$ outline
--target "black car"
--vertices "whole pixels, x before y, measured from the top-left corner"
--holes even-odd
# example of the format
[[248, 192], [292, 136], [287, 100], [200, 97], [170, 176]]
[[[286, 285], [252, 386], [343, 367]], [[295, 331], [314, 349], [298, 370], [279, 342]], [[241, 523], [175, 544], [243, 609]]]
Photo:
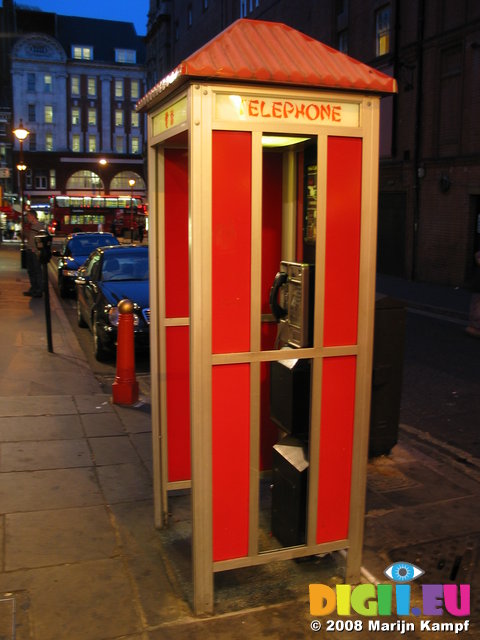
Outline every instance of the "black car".
[[87, 326], [92, 330], [95, 356], [99, 362], [114, 354], [117, 338], [118, 314], [117, 304], [123, 299], [132, 300], [134, 307], [134, 328], [135, 346], [139, 348], [149, 348], [149, 320], [150, 316], [149, 299], [149, 280], [148, 247], [139, 245], [120, 245], [96, 249], [80, 269], [75, 280], [77, 295], [77, 320], [79, 326]]
[[53, 255], [60, 256], [57, 264], [58, 286], [60, 295], [64, 297], [75, 292], [75, 279], [77, 276], [78, 270], [84, 263], [88, 257], [96, 248], [114, 245], [119, 245], [119, 241], [112, 233], [96, 232], [79, 232], [70, 235], [67, 237], [62, 251], [54, 250]]

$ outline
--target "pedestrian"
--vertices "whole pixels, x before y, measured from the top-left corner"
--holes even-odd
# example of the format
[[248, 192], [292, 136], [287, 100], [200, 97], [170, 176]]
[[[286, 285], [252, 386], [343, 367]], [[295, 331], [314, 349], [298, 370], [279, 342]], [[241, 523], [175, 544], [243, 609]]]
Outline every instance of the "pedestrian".
[[27, 223], [24, 230], [25, 235], [24, 239], [26, 244], [26, 264], [30, 282], [30, 289], [24, 292], [24, 296], [29, 296], [37, 298], [42, 297], [43, 287], [42, 270], [36, 249], [35, 236], [44, 233], [44, 227], [39, 223], [35, 212], [31, 211], [26, 213]]
[[469, 323], [465, 331], [471, 336], [478, 338], [480, 338], [480, 251], [475, 252], [475, 270], [472, 288], [472, 292], [469, 315]]

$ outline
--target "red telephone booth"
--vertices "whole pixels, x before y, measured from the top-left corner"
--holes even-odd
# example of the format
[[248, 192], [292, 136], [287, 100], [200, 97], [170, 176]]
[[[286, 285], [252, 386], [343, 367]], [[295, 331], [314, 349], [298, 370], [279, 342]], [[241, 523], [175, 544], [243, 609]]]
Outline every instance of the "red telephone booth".
[[[190, 487], [192, 493], [194, 602], [197, 614], [213, 610], [213, 572], [344, 549], [347, 550], [347, 582], [358, 578], [361, 563], [370, 400], [375, 284], [376, 230], [380, 96], [396, 91], [395, 80], [282, 24], [241, 19], [188, 58], [142, 99], [138, 107], [148, 113], [151, 291], [151, 361], [156, 525], [167, 525], [169, 490]], [[262, 483], [271, 481], [272, 475], [285, 500], [272, 500], [272, 533], [266, 546], [261, 528]], [[300, 485], [301, 495], [291, 492]]]

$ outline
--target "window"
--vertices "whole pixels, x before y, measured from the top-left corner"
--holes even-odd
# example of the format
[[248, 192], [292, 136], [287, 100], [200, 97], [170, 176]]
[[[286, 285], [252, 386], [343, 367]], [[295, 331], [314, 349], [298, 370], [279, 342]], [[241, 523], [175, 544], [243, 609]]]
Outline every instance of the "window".
[[49, 174], [49, 188], [52, 190], [56, 189], [56, 173], [55, 169], [50, 169]]
[[386, 6], [376, 11], [376, 55], [381, 56], [389, 53], [390, 49], [390, 6]]
[[243, 18], [247, 16], [247, 0], [240, 0], [240, 18]]
[[28, 136], [29, 150], [32, 151], [36, 151], [37, 147], [36, 140], [36, 133], [34, 132], [30, 132], [30, 135]]
[[80, 77], [78, 76], [72, 76], [71, 79], [71, 91], [72, 95], [80, 95]]
[[35, 189], [47, 189], [47, 177], [44, 173], [39, 173], [35, 175], [34, 180]]
[[122, 136], [116, 136], [115, 141], [115, 151], [118, 153], [123, 153], [124, 151], [124, 137]]
[[54, 123], [53, 122], [53, 107], [50, 105], [45, 105], [44, 108], [44, 122], [48, 124]]
[[119, 63], [123, 63], [136, 64], [136, 51], [131, 49], [115, 49], [115, 61]]
[[88, 125], [95, 126], [96, 126], [97, 122], [97, 110], [94, 108], [89, 108], [88, 111]]
[[131, 153], [134, 154], [138, 154], [140, 151], [140, 140], [138, 136], [132, 136], [131, 139]]
[[179, 39], [179, 22], [177, 19], [175, 22], [175, 41], [178, 41]]
[[45, 150], [48, 151], [53, 151], [53, 136], [51, 133], [47, 133], [45, 136]]
[[28, 121], [31, 122], [36, 122], [36, 105], [34, 104], [28, 104]]
[[87, 82], [87, 87], [88, 96], [93, 97], [91, 96], [96, 96], [96, 78], [94, 77], [88, 77]]
[[114, 88], [115, 94], [115, 98], [123, 98], [124, 92], [124, 85], [123, 80], [119, 79], [118, 78], [115, 82]]
[[80, 144], [80, 135], [78, 134], [73, 134], [72, 137], [72, 151], [75, 152], [79, 152], [81, 151]]
[[338, 50], [343, 53], [348, 53], [348, 31], [346, 30], [342, 30], [338, 35]]
[[131, 84], [130, 88], [131, 92], [131, 98], [134, 99], [138, 99], [140, 96], [140, 85], [138, 80], [131, 80]]
[[123, 126], [124, 122], [123, 116], [123, 112], [124, 111], [116, 109], [118, 110], [115, 110], [115, 125], [116, 127], [120, 127]]
[[25, 177], [25, 185], [27, 189], [31, 189], [32, 187], [32, 171], [29, 169], [27, 169]]
[[193, 23], [193, 17], [192, 6], [190, 3], [187, 8], [187, 24], [188, 28], [191, 28]]
[[88, 151], [93, 153], [97, 151], [97, 145], [96, 136], [94, 135], [89, 135], [88, 138]]
[[44, 92], [47, 93], [52, 93], [53, 91], [53, 84], [52, 75], [50, 74], [44, 74]]
[[80, 109], [77, 107], [73, 107], [71, 110], [71, 121], [72, 125], [80, 125]]
[[139, 115], [140, 114], [135, 111], [132, 111], [131, 114], [131, 126], [132, 128], [136, 128], [139, 127], [140, 124]]
[[27, 91], [32, 92], [36, 91], [35, 90], [35, 74], [33, 73], [28, 73], [27, 76]]
[[72, 58], [79, 60], [93, 60], [93, 46], [72, 45]]
[[206, 11], [208, 8], [208, 0], [203, 0], [202, 4], [203, 6], [203, 11]]

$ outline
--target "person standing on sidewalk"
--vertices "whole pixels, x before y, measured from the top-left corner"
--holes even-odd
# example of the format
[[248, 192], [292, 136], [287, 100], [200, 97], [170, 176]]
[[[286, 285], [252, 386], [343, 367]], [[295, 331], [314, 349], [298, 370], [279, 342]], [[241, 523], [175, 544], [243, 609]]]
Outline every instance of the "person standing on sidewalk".
[[24, 292], [24, 296], [29, 296], [37, 298], [42, 297], [43, 287], [42, 271], [39, 259], [36, 251], [35, 236], [44, 233], [44, 227], [39, 223], [35, 212], [30, 211], [26, 213], [27, 223], [25, 231], [26, 253], [26, 264], [31, 286], [29, 290]]
[[466, 332], [473, 337], [480, 338], [480, 251], [475, 253], [475, 271], [472, 289], [473, 291], [471, 299], [469, 317], [469, 323], [466, 329]]

